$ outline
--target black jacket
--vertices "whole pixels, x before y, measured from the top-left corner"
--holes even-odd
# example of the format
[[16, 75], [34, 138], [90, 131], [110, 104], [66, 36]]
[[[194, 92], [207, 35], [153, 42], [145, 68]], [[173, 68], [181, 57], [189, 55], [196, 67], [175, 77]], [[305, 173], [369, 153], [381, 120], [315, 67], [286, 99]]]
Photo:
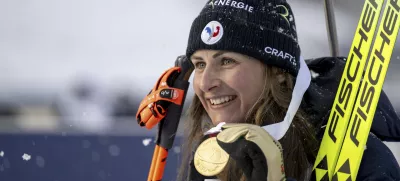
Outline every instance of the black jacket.
[[[372, 125], [369, 137], [366, 145], [367, 149], [364, 152], [357, 178], [357, 180], [383, 180], [387, 181], [396, 180], [400, 180], [400, 168], [394, 156], [390, 150], [382, 141], [400, 141], [400, 120], [385, 93], [382, 90], [380, 97]], [[318, 74], [318, 76], [312, 78], [312, 81], [309, 88], [305, 94], [303, 100], [302, 108], [312, 116], [311, 120], [317, 128], [321, 128], [317, 136], [322, 139], [324, 128], [327, 123], [332, 105], [337, 91], [345, 64], [346, 58], [323, 57], [323, 58], [312, 59], [306, 60], [308, 66], [310, 70]]]

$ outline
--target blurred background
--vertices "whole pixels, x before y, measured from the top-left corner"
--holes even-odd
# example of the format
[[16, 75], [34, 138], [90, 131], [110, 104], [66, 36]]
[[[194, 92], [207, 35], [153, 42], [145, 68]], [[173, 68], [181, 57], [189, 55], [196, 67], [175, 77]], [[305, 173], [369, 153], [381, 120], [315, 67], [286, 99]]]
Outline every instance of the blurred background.
[[[139, 127], [134, 117], [139, 103], [152, 87], [163, 71], [171, 67], [177, 56], [185, 53], [189, 29], [192, 21], [204, 5], [205, 0], [156, 0], [150, 1], [128, 0], [67, 0], [0, 0], [0, 181], [28, 181], [32, 180], [53, 181], [76, 180], [94, 181], [101, 180], [146, 180], [154, 145], [155, 129], [150, 131]], [[288, 0], [294, 12], [302, 53], [306, 59], [330, 55], [323, 4], [323, 0]], [[360, 0], [334, 0], [336, 22], [339, 44], [340, 56], [347, 56], [364, 1]], [[399, 81], [400, 75], [400, 41], [397, 41], [385, 83], [384, 88], [396, 110], [400, 111]], [[179, 134], [168, 159], [164, 180], [174, 180], [180, 152]], [[400, 161], [400, 143], [387, 143]], [[193, 91], [191, 87], [184, 108], [188, 107]]]

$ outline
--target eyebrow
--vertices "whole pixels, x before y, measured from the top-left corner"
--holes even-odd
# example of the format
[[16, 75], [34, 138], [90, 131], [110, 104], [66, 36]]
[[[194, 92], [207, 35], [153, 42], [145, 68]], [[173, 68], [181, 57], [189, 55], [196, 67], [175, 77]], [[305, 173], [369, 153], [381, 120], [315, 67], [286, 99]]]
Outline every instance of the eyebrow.
[[[214, 59], [228, 52], [226, 51], [219, 51], [213, 55], [212, 58], [214, 58]], [[198, 56], [192, 55], [192, 59], [203, 60], [203, 58]]]
[[216, 53], [211, 57], [216, 58], [219, 56], [224, 55], [222, 54], [227, 53], [227, 51], [219, 51]]

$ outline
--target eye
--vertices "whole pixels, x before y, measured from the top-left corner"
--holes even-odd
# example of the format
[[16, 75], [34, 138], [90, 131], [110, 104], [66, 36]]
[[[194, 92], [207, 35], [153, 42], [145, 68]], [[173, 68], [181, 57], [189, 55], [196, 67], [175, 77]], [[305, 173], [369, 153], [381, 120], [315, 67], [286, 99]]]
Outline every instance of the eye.
[[232, 59], [228, 58], [224, 58], [222, 59], [222, 63], [223, 65], [227, 65], [231, 64], [236, 63], [236, 61]]
[[204, 69], [206, 65], [204, 62], [196, 62], [195, 64], [195, 68], [198, 69]]

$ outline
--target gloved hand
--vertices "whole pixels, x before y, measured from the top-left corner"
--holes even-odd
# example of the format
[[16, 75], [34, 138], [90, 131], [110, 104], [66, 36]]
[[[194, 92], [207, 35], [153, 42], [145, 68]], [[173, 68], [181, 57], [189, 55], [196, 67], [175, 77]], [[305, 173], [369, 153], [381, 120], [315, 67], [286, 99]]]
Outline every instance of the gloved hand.
[[279, 142], [269, 135], [269, 133], [259, 126], [251, 124], [226, 124], [222, 126], [222, 131], [217, 136], [217, 142], [220, 147], [228, 153], [230, 157], [236, 161], [238, 166], [240, 165], [246, 177], [247, 181], [278, 181], [285, 180], [285, 176], [283, 159], [282, 148]]

